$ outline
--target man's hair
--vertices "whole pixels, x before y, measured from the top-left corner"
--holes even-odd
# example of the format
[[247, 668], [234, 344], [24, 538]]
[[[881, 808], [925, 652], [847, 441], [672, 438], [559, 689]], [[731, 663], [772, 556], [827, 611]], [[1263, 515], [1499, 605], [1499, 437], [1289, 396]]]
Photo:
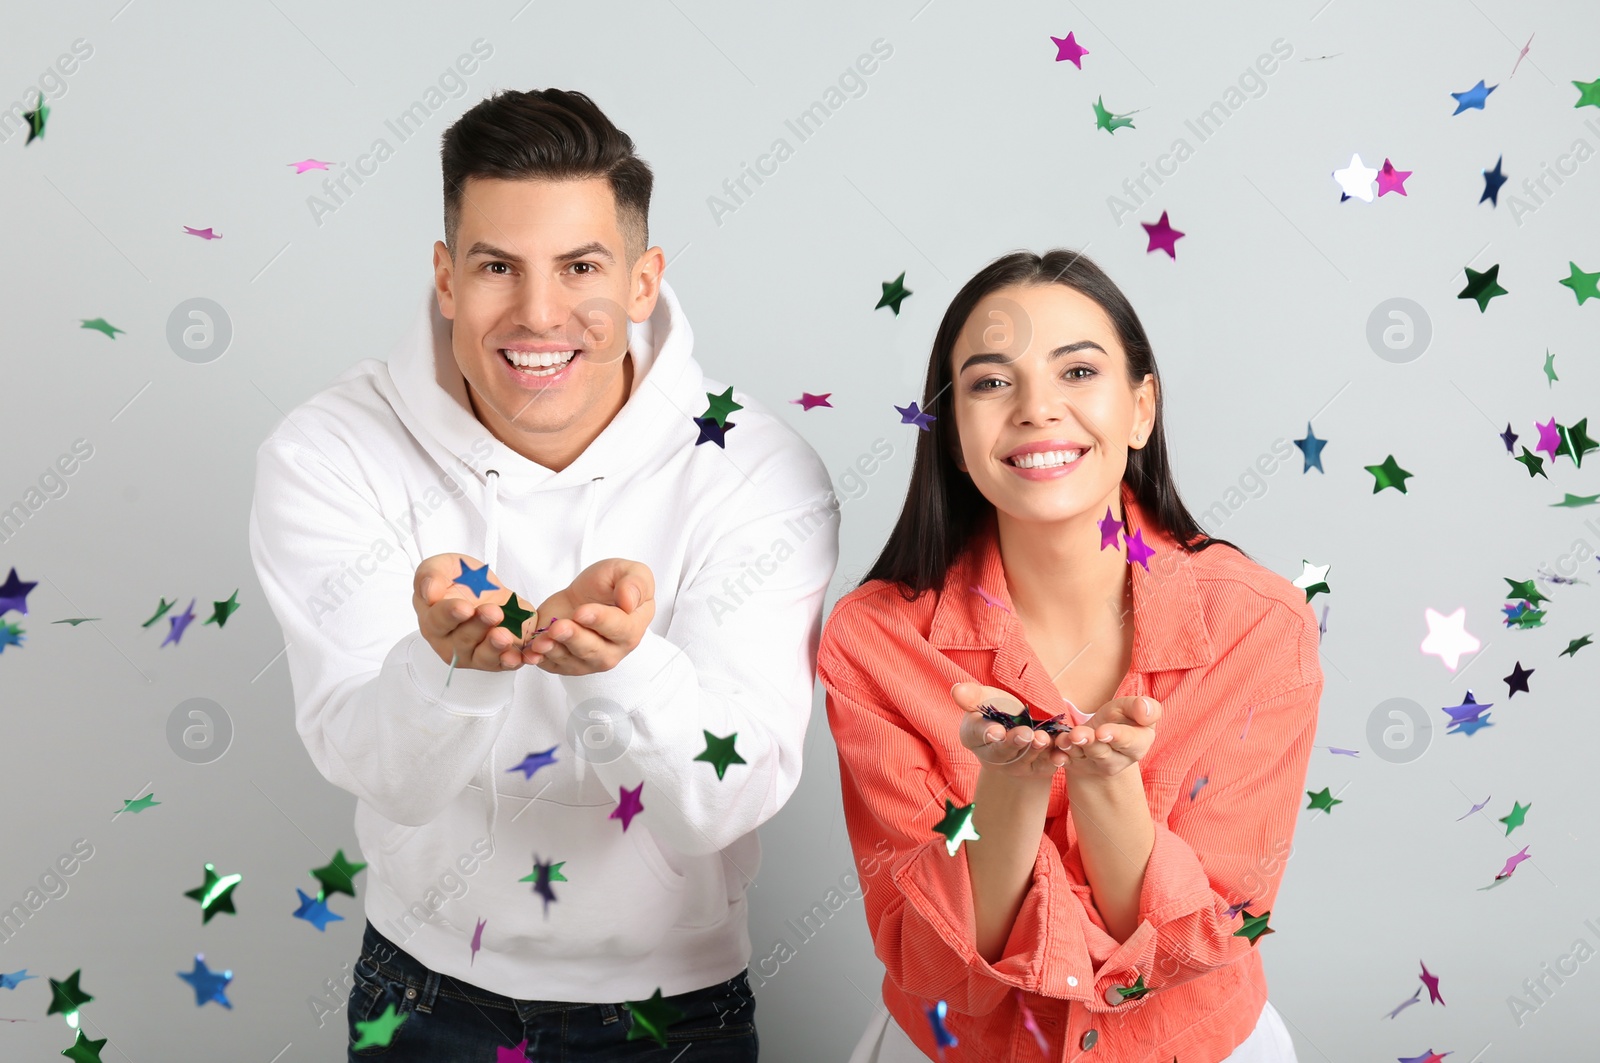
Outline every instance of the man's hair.
[[627, 260], [631, 265], [648, 246], [648, 210], [653, 178], [649, 165], [635, 153], [632, 139], [616, 127], [585, 93], [550, 88], [536, 91], [502, 91], [468, 109], [442, 136], [445, 242], [453, 258], [456, 254], [456, 238], [463, 208], [463, 193], [467, 178], [573, 180], [604, 176], [612, 189]]

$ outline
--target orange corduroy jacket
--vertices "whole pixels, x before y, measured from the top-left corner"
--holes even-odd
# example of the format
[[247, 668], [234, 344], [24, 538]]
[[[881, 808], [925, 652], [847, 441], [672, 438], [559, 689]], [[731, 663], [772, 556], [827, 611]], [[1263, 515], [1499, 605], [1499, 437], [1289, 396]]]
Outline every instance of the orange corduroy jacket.
[[[945, 815], [944, 801], [971, 804], [980, 765], [958, 738], [961, 711], [948, 691], [966, 679], [1009, 690], [1029, 705], [1059, 711], [1061, 697], [1014, 616], [992, 514], [947, 575], [943, 588], [907, 604], [895, 586], [876, 580], [841, 597], [824, 625], [817, 660], [830, 724], [839, 752], [846, 823], [864, 884], [866, 920], [886, 973], [882, 994], [893, 1017], [931, 1058], [938, 1054], [926, 1009], [943, 999], [956, 1045], [943, 1050], [946, 1062], [1218, 1063], [1252, 1032], [1268, 995], [1260, 953], [1274, 938], [1241, 936], [1245, 915], [1269, 914], [1292, 844], [1322, 692], [1318, 623], [1300, 588], [1222, 544], [1191, 555], [1150, 522], [1124, 483], [1121, 493], [1127, 535], [1139, 530], [1156, 555], [1132, 567], [1132, 663], [1115, 696], [1150, 695], [1163, 707], [1152, 749], [1138, 765], [1156, 832], [1141, 885], [1139, 926], [1121, 943], [1109, 934], [1092, 900], [1067, 799], [1065, 769], [1056, 771], [1031, 883], [1001, 957], [993, 965], [978, 955], [965, 845], [952, 856], [934, 827]], [[1123, 1001], [1113, 987], [1133, 987], [1141, 975], [1149, 992]]]

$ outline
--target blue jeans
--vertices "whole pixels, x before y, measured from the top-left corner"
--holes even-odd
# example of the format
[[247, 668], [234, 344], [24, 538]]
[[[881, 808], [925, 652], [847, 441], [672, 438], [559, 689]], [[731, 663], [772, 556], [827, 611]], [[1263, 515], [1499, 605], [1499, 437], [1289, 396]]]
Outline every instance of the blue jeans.
[[368, 922], [348, 1001], [349, 1045], [358, 1040], [355, 1022], [377, 1019], [391, 1003], [405, 1017], [388, 1046], [348, 1050], [349, 1061], [379, 1058], [392, 1063], [486, 1063], [497, 1058], [496, 1048], [512, 1048], [526, 1039], [529, 1060], [569, 1063], [619, 1060], [640, 1063], [746, 1063], [757, 1060], [759, 1043], [754, 1024], [755, 1003], [745, 972], [714, 986], [662, 998], [685, 1015], [665, 1031], [667, 1049], [648, 1038], [627, 1041], [632, 1016], [620, 1003], [582, 1003], [514, 1000], [434, 972], [390, 942]]

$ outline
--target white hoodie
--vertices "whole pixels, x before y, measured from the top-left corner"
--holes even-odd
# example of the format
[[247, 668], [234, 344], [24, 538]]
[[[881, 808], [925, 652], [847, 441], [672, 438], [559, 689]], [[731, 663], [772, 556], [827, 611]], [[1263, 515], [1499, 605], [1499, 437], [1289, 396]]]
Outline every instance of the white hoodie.
[[[286, 416], [259, 448], [250, 526], [251, 555], [268, 602], [284, 631], [299, 734], [321, 774], [358, 797], [354, 828], [368, 869], [356, 881], [370, 922], [429, 968], [509, 998], [608, 1003], [685, 992], [726, 980], [746, 967], [751, 952], [744, 892], [761, 862], [757, 830], [795, 791], [812, 698], [823, 599], [838, 560], [839, 504], [816, 451], [754, 398], [736, 390], [724, 448], [696, 441], [709, 394], [723, 392], [691, 356], [692, 332], [665, 283], [652, 318], [630, 328], [633, 392], [613, 420], [571, 465], [557, 473], [508, 449], [474, 417], [431, 286], [408, 333], [387, 363], [365, 358]], [[568, 678], [532, 666], [496, 673], [449, 668], [420, 635], [412, 603], [414, 572], [424, 558], [449, 551], [481, 558], [524, 600], [536, 606], [594, 562], [614, 556], [648, 564], [656, 581], [654, 620], [638, 646], [610, 671]], [[549, 910], [530, 880], [535, 858], [561, 864]], [[706, 759], [707, 734], [738, 737], [724, 779]], [[642, 782], [642, 810], [627, 829], [610, 813]], [[517, 764], [554, 746], [555, 762], [528, 775]]]

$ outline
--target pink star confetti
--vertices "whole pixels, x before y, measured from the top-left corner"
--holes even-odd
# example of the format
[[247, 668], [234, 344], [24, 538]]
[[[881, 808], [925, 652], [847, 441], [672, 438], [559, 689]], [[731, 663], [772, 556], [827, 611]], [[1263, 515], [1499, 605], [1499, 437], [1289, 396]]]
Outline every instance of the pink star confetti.
[[301, 161], [288, 164], [296, 167], [297, 174], [316, 169], [327, 170], [329, 163], [309, 158]]
[[1175, 260], [1175, 244], [1177, 239], [1183, 237], [1185, 233], [1172, 228], [1168, 219], [1168, 212], [1164, 211], [1157, 223], [1153, 224], [1140, 222], [1141, 226], [1146, 230], [1148, 237], [1147, 253], [1163, 250]]
[[1115, 548], [1117, 545], [1118, 535], [1124, 527], [1124, 523], [1115, 519], [1112, 515], [1109, 505], [1105, 516], [1097, 522], [1101, 533], [1101, 540], [1100, 549]]
[[1404, 181], [1412, 175], [1413, 171], [1400, 171], [1395, 169], [1390, 160], [1386, 158], [1382, 168], [1377, 175], [1378, 187], [1377, 195], [1381, 197], [1387, 193], [1396, 192], [1402, 195], [1408, 195], [1404, 186]]
[[182, 227], [187, 234], [199, 237], [208, 240], [218, 239], [222, 238], [220, 234], [215, 234], [213, 228], [197, 229], [186, 225]]
[[1081, 70], [1081, 57], [1089, 53], [1087, 49], [1082, 48], [1075, 40], [1074, 33], [1070, 30], [1066, 38], [1051, 38], [1058, 48], [1056, 61], [1070, 61]]
[[643, 810], [641, 795], [644, 783], [642, 782], [631, 791], [624, 787], [619, 788], [620, 792], [619, 806], [611, 812], [608, 818], [618, 819], [622, 821], [624, 832], [628, 829], [632, 819]]
[[833, 408], [828, 400], [832, 393], [825, 393], [818, 395], [802, 392], [802, 398], [789, 400], [792, 403], [802, 405], [804, 411], [808, 411], [819, 406]]
[[1156, 551], [1144, 543], [1142, 539], [1142, 529], [1137, 529], [1130, 538], [1124, 532], [1124, 540], [1127, 547], [1127, 559], [1130, 564], [1137, 563], [1143, 565], [1145, 569], [1149, 570], [1147, 559], [1153, 556]]

